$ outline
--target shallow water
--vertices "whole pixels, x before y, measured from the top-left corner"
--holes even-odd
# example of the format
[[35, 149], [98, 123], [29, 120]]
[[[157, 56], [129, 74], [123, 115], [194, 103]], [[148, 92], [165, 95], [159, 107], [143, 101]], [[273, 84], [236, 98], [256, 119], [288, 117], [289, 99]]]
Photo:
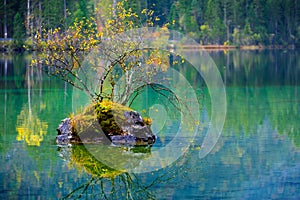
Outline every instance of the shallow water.
[[[40, 70], [27, 67], [31, 56], [1, 56], [0, 63], [0, 199], [55, 199], [59, 198], [118, 199], [241, 199], [300, 199], [300, 55], [298, 51], [283, 51], [245, 51], [211, 52], [211, 55], [219, 69], [226, 86], [227, 112], [225, 123], [221, 136], [211, 152], [205, 158], [199, 159], [199, 152], [208, 127], [211, 113], [210, 96], [200, 74], [185, 66], [173, 66], [186, 77], [195, 91], [199, 104], [201, 124], [197, 135], [188, 150], [178, 160], [163, 168], [145, 173], [134, 173], [117, 170], [105, 165], [88, 152], [84, 146], [66, 147], [57, 147], [54, 141], [57, 125], [74, 110], [72, 99], [74, 92], [71, 87], [60, 81], [46, 75]], [[175, 136], [179, 126], [177, 117], [163, 118], [171, 110], [165, 110], [157, 103], [161, 100], [150, 91], [146, 92], [147, 103], [137, 100], [133, 107], [142, 113], [144, 109], [152, 116], [156, 116], [152, 129], [158, 136], [158, 142], [150, 149], [135, 149], [116, 147], [104, 147], [113, 151], [107, 162], [116, 159], [123, 155], [122, 165], [126, 166], [139, 165], [154, 156], [155, 152], [169, 144]], [[98, 148], [93, 150], [94, 154], [100, 155], [104, 151]], [[160, 160], [162, 166], [166, 165], [165, 160]], [[166, 152], [170, 155], [175, 152]]]

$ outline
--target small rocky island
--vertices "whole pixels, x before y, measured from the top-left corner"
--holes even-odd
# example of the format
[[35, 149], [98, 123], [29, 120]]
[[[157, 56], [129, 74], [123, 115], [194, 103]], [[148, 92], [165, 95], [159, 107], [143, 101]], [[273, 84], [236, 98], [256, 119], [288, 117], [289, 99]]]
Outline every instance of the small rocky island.
[[56, 137], [56, 143], [60, 145], [73, 144], [91, 143], [123, 145], [138, 146], [146, 146], [151, 145], [156, 141], [156, 137], [151, 131], [150, 127], [152, 120], [148, 118], [142, 118], [139, 113], [130, 108], [111, 101], [104, 101], [102, 102], [94, 103], [85, 108], [83, 112], [62, 120], [57, 129], [58, 133]]

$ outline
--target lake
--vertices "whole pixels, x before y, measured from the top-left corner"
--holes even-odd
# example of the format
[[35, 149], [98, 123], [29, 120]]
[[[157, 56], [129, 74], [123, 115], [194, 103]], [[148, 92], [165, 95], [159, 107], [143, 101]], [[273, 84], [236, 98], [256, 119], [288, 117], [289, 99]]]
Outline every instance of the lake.
[[[205, 82], [199, 73], [184, 63], [172, 67], [185, 76], [195, 93], [199, 104], [200, 128], [187, 150], [173, 162], [168, 165], [161, 160], [163, 167], [142, 173], [136, 173], [112, 168], [95, 158], [84, 146], [60, 147], [55, 144], [56, 129], [61, 120], [69, 116], [74, 110], [74, 92], [72, 87], [53, 77], [49, 77], [39, 68], [29, 67], [31, 55], [0, 55], [0, 199], [58, 199], [62, 198], [103, 199], [300, 199], [300, 52], [284, 50], [246, 51], [233, 50], [235, 51], [215, 51], [209, 53], [219, 70], [225, 85], [226, 93], [227, 111], [224, 125], [220, 136], [213, 148], [205, 157], [199, 157], [203, 140], [210, 124], [211, 106], [210, 94]], [[150, 148], [145, 149], [110, 146], [106, 148], [128, 157], [127, 163], [138, 165], [144, 162], [169, 144], [176, 149], [172, 141], [177, 135], [178, 117], [162, 118], [171, 110], [166, 110], [159, 106], [159, 97], [148, 91], [145, 98], [138, 99], [132, 106], [142, 114], [144, 109], [153, 119], [153, 130], [158, 136], [157, 142]], [[79, 99], [75, 104], [85, 105]], [[114, 153], [107, 159], [114, 159]], [[167, 152], [171, 155], [177, 152]]]

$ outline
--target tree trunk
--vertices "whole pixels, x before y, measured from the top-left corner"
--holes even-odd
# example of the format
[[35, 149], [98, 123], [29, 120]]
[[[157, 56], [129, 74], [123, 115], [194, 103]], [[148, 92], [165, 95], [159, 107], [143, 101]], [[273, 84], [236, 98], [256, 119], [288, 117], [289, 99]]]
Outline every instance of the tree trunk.
[[117, 1], [115, 0], [113, 0], [113, 17], [116, 18], [116, 7]]
[[[98, 33], [102, 32], [102, 31], [104, 27], [103, 23], [101, 22], [103, 21], [101, 17], [101, 11], [102, 13], [101, 9], [99, 10], [97, 10], [96, 13], [96, 19], [97, 29]], [[98, 8], [99, 3], [98, 0], [95, 0], [94, 3], [95, 6], [93, 7]]]
[[227, 1], [225, 0], [224, 3], [224, 24], [226, 28], [227, 32], [227, 41], [229, 41], [229, 27], [227, 21]]
[[6, 0], [4, 0], [4, 38], [7, 38], [7, 34], [8, 36], [7, 31], [7, 14], [6, 9], [7, 11], [6, 4], [7, 4]]
[[42, 34], [42, 0], [39, 0], [39, 10], [38, 25], [38, 30], [41, 37]]
[[295, 22], [294, 27], [295, 25], [294, 29], [297, 30], [298, 26], [298, 0], [294, 0], [294, 9], [295, 7], [294, 18]]
[[27, 0], [27, 22], [26, 27], [27, 31], [27, 35], [30, 35], [30, 0]]
[[65, 30], [67, 27], [67, 9], [66, 0], [64, 0], [64, 24], [65, 22], [64, 26], [65, 24]]

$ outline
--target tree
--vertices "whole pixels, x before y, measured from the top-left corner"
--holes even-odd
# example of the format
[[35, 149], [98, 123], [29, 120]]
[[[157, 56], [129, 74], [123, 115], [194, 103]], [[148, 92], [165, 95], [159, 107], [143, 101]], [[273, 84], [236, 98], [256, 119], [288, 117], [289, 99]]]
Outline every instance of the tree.
[[[169, 61], [166, 55], [159, 50], [150, 52], [143, 50], [140, 46], [142, 39], [132, 39], [132, 36], [123, 33], [137, 27], [134, 23], [140, 16], [130, 9], [126, 10], [123, 1], [117, 3], [115, 13], [112, 12], [104, 24], [103, 32], [97, 32], [97, 23], [93, 17], [78, 19], [65, 32], [59, 27], [53, 30], [50, 30], [42, 36], [37, 33], [37, 38], [35, 42], [36, 50], [42, 53], [37, 58], [33, 60], [33, 64], [43, 64], [47, 66], [45, 69], [48, 73], [65, 81], [77, 88], [84, 91], [90, 96], [93, 101], [100, 102], [106, 99], [124, 104], [127, 102], [134, 88], [144, 84], [153, 73], [158, 73], [160, 69], [154, 67]], [[149, 25], [153, 25], [153, 10], [144, 9], [141, 13], [147, 15]], [[153, 66], [151, 72], [146, 75], [145, 68], [141, 67], [142, 62]], [[123, 81], [121, 88], [118, 88], [118, 92], [115, 91], [117, 81]]]
[[[243, 31], [245, 27], [247, 19], [256, 38], [248, 44], [294, 44], [299, 43], [300, 39], [299, 23], [300, 17], [300, 5], [298, 0], [190, 0], [167, 0], [141, 1], [133, 0], [124, 2], [125, 9], [139, 14], [144, 8], [153, 10], [154, 14], [151, 16], [144, 15], [134, 21], [137, 24], [147, 24], [148, 18], [151, 18], [154, 25], [162, 26], [168, 22], [171, 24], [170, 28], [185, 32], [196, 39], [200, 39], [205, 43], [216, 43], [221, 44], [225, 41], [233, 42], [233, 38], [234, 30]], [[97, 26], [99, 31], [103, 28], [107, 17], [111, 17], [108, 8], [110, 3], [112, 8], [117, 6], [117, 0], [22, 0], [16, 1], [2, 0], [0, 7], [0, 37], [5, 38], [9, 38], [13, 36], [14, 29], [13, 25], [14, 17], [18, 11], [24, 21], [27, 32], [26, 36], [34, 36], [35, 31], [43, 32], [60, 27], [62, 31], [67, 29], [73, 23], [77, 17], [79, 21], [84, 18], [95, 17], [97, 20]], [[201, 26], [209, 27], [205, 31], [201, 31]], [[116, 11], [111, 10], [112, 14]]]
[[44, 1], [43, 2], [43, 29], [47, 31], [51, 29], [56, 29], [54, 28], [60, 27], [62, 28], [65, 23], [64, 22], [65, 18], [64, 17], [64, 2], [59, 0], [46, 0]]
[[4, 38], [7, 38], [7, 10], [6, 12], [7, 7], [6, 9], [7, 2], [8, 1], [4, 0], [4, 4], [3, 2], [4, 8]]
[[230, 40], [230, 25], [232, 21], [232, 15], [231, 11], [232, 11], [231, 7], [232, 7], [230, 0], [224, 0], [223, 3], [223, 19], [224, 26], [226, 27], [226, 41], [229, 42]]
[[206, 0], [192, 0], [191, 5], [192, 11], [195, 19], [198, 25], [198, 26], [204, 24], [205, 20], [204, 22], [205, 15], [204, 15], [206, 7]]
[[207, 7], [206, 15], [207, 25], [209, 26], [211, 34], [210, 35], [210, 41], [213, 43], [221, 44], [224, 40], [224, 38], [226, 31], [224, 23], [222, 23], [221, 16], [221, 6], [219, 1], [209, 0], [208, 0]]
[[88, 4], [87, 6], [86, 0], [78, 0], [77, 9], [74, 14], [74, 18], [76, 19], [76, 18], [80, 19], [87, 18], [89, 15], [88, 8]]
[[31, 1], [29, 0], [27, 0], [27, 12], [26, 25], [27, 35], [31, 35], [32, 31], [31, 20]]
[[15, 10], [18, 8], [15, 1], [3, 0], [0, 6], [0, 20], [1, 26], [0, 35], [4, 38], [11, 38], [13, 34], [13, 23], [14, 17], [17, 11]]
[[23, 48], [24, 40], [26, 32], [23, 22], [23, 21], [20, 14], [18, 13], [17, 13], [14, 18], [14, 32], [13, 36], [14, 42], [14, 46], [19, 49]]
[[179, 13], [179, 9], [180, 5], [179, 2], [175, 1], [172, 5], [170, 10], [169, 19], [170, 23], [171, 21], [171, 28], [175, 30], [180, 30], [179, 20], [180, 18]]

